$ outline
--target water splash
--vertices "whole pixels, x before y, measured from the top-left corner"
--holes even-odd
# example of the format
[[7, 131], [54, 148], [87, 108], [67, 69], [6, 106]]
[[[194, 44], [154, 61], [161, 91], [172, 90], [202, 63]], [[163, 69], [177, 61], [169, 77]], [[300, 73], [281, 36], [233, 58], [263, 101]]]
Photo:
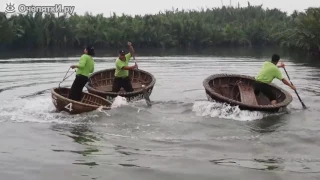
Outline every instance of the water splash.
[[99, 109], [98, 107], [97, 111], [105, 113], [106, 115], [110, 117], [111, 116], [108, 112], [103, 110], [104, 106], [99, 106]]
[[[138, 108], [136, 106], [137, 105], [136, 103], [138, 102], [131, 102], [129, 103], [126, 98], [121, 96], [117, 96], [114, 100], [111, 106], [112, 109], [125, 106], [129, 106], [134, 108]], [[141, 110], [139, 107], [137, 111], [138, 114]]]
[[121, 96], [117, 96], [114, 100], [111, 106], [111, 108], [115, 108], [120, 107], [126, 105], [128, 105], [129, 104], [126, 99], [126, 98]]
[[249, 121], [261, 119], [264, 117], [264, 113], [256, 111], [252, 111], [240, 110], [238, 106], [230, 106], [229, 104], [223, 103], [204, 101], [196, 101], [192, 107], [192, 111], [196, 112], [197, 117], [198, 116], [204, 116], [217, 117], [227, 119], [231, 119], [241, 121]]
[[52, 103], [51, 96], [46, 95], [43, 95], [30, 98], [22, 98], [24, 99], [17, 98], [2, 102], [0, 105], [0, 118], [4, 121], [25, 122], [48, 123], [74, 124], [93, 123], [95, 118], [100, 117], [95, 113], [86, 113], [79, 115], [71, 115], [65, 112], [56, 112], [56, 109]]

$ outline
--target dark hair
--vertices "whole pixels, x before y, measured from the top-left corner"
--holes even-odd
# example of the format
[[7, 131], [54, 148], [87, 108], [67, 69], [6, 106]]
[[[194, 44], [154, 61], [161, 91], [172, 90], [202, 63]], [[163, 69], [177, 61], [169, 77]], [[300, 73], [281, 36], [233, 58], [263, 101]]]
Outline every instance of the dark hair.
[[119, 54], [121, 55], [125, 55], [125, 51], [123, 50], [119, 50]]
[[94, 47], [90, 45], [89, 45], [85, 47], [87, 51], [87, 54], [91, 56], [94, 56], [95, 54]]
[[276, 54], [273, 54], [272, 57], [272, 61], [270, 62], [274, 63], [278, 63], [279, 59], [280, 61], [280, 56]]

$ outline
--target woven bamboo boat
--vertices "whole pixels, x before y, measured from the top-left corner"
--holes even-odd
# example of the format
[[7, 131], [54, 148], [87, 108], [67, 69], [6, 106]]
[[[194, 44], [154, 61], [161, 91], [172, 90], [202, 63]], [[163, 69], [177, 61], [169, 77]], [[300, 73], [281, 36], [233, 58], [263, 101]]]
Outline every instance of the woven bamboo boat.
[[[156, 81], [155, 77], [150, 73], [139, 69], [133, 70], [129, 70], [129, 76], [131, 80], [132, 86], [134, 90], [133, 92], [126, 92], [122, 89], [118, 92], [111, 92], [114, 78], [115, 71], [115, 67], [110, 69], [106, 69], [90, 74], [88, 84], [87, 82], [86, 87], [90, 93], [100, 96], [109, 100], [113, 101], [115, 97], [120, 96], [125, 97], [129, 101], [135, 101], [143, 99], [148, 99], [152, 92]], [[141, 86], [144, 85], [145, 87]]]
[[65, 111], [71, 114], [79, 114], [81, 113], [93, 111], [101, 107], [105, 110], [110, 110], [111, 108], [111, 102], [105, 99], [95, 95], [89, 93], [83, 92], [82, 95], [82, 99], [80, 102], [72, 100], [67, 98], [70, 91], [70, 88], [65, 88], [59, 87], [61, 88], [55, 88], [51, 90], [52, 101], [54, 105], [58, 111]]
[[288, 92], [281, 88], [273, 84], [269, 84], [269, 88], [276, 94], [278, 104], [272, 105], [269, 99], [261, 92], [257, 97], [254, 93], [253, 83], [255, 82], [254, 77], [244, 75], [230, 74], [217, 74], [208, 77], [203, 81], [203, 85], [205, 89], [206, 95], [209, 101], [216, 101], [229, 104], [234, 106], [238, 106], [240, 109], [244, 110], [259, 111], [276, 112], [280, 111], [292, 102], [292, 96]]

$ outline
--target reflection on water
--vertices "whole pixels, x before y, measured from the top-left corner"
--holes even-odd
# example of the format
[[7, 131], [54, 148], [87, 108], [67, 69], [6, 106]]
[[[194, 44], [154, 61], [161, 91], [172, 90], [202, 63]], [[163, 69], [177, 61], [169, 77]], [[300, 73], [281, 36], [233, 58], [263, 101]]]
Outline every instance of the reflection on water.
[[[95, 136], [93, 131], [91, 128], [90, 124], [56, 124], [51, 126], [52, 130], [62, 132], [67, 132], [67, 134], [61, 133], [71, 138], [76, 142], [83, 145], [90, 145], [90, 143], [97, 141], [99, 141], [99, 138]], [[72, 134], [71, 135], [69, 134], [68, 133], [68, 132]]]
[[237, 166], [251, 169], [262, 170], [266, 170], [270, 171], [275, 170], [283, 170], [284, 168], [284, 160], [280, 158], [275, 158], [259, 159], [253, 158], [255, 159], [233, 159], [227, 158], [229, 159], [224, 159], [212, 160], [208, 161], [210, 162], [217, 165], [232, 166]]
[[92, 142], [99, 141], [99, 138], [91, 134], [87, 134], [87, 132], [90, 132], [87, 126], [81, 125], [81, 126], [76, 128], [72, 128], [72, 131], [69, 131], [74, 135], [66, 135], [68, 136], [73, 139], [74, 139], [74, 141], [80, 144], [87, 145], [89, 145], [88, 142]]
[[[77, 143], [83, 145], [90, 146], [88, 147], [87, 147], [83, 150], [70, 150], [58, 149], [54, 149], [51, 151], [58, 152], [63, 152], [63, 153], [67, 152], [72, 153], [79, 154], [85, 157], [88, 156], [92, 155], [101, 151], [96, 147], [90, 144], [96, 141], [99, 141], [99, 138], [96, 137], [89, 124], [60, 124], [56, 124], [51, 126], [52, 130], [60, 132], [61, 134], [66, 136], [72, 139]], [[79, 165], [83, 165], [90, 166], [90, 167], [99, 165], [98, 163], [90, 161], [91, 162], [86, 162], [86, 160], [75, 160], [79, 162], [75, 162], [71, 164]]]
[[71, 164], [80, 165], [84, 165], [91, 166], [95, 166], [100, 165], [95, 162], [85, 162], [83, 163], [73, 163]]
[[251, 121], [247, 122], [247, 127], [248, 127], [250, 131], [259, 133], [264, 134], [266, 134], [274, 132], [280, 127], [284, 125], [288, 119], [284, 118], [286, 115], [287, 114], [279, 114], [276, 116], [269, 116], [266, 118], [260, 119], [255, 121]]
[[99, 152], [99, 150], [97, 149], [93, 149], [89, 148], [87, 149], [82, 151], [70, 150], [63, 150], [53, 149], [54, 152], [68, 152], [80, 154], [84, 156], [90, 155], [91, 154], [95, 152]]

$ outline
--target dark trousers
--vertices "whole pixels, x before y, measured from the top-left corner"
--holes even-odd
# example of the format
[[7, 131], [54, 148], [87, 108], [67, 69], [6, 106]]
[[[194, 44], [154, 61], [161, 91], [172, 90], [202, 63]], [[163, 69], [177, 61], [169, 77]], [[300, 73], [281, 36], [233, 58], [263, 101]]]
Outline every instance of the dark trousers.
[[113, 83], [112, 92], [119, 92], [122, 87], [126, 92], [132, 92], [134, 91], [132, 86], [131, 81], [129, 77], [123, 78], [115, 77]]
[[268, 97], [270, 101], [275, 100], [276, 100], [276, 96], [272, 91], [270, 87], [269, 88], [268, 84], [256, 81], [254, 85], [254, 91], [255, 95], [259, 95], [260, 91], [261, 92]]
[[81, 75], [76, 75], [76, 77], [71, 87], [71, 90], [69, 94], [69, 99], [71, 99], [77, 101], [81, 101], [82, 96], [82, 92], [83, 88], [87, 82], [88, 81], [88, 77]]

